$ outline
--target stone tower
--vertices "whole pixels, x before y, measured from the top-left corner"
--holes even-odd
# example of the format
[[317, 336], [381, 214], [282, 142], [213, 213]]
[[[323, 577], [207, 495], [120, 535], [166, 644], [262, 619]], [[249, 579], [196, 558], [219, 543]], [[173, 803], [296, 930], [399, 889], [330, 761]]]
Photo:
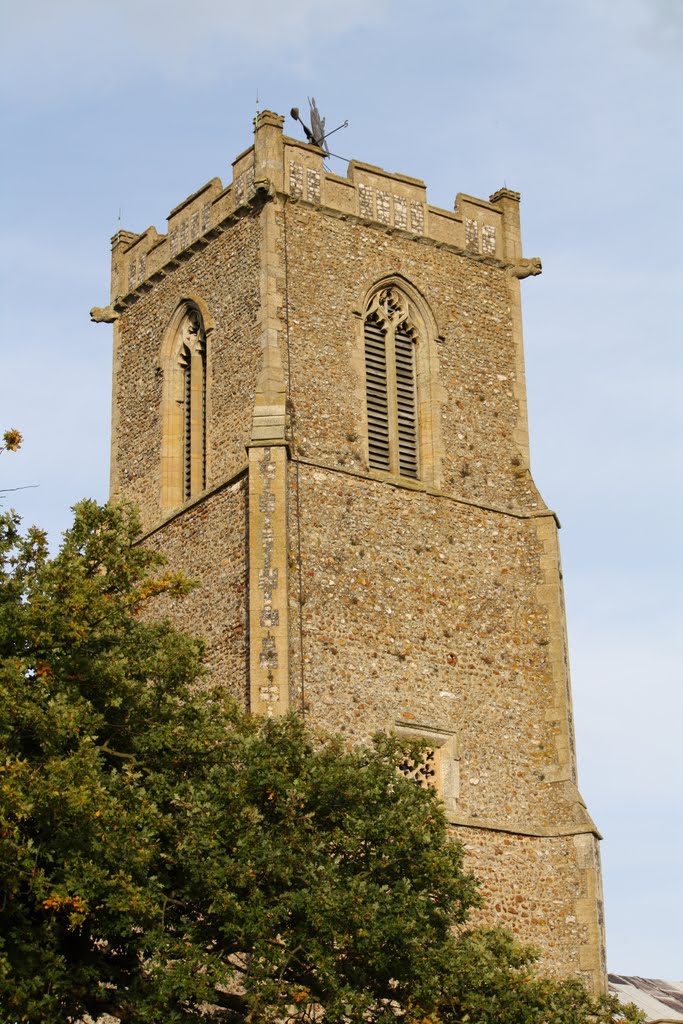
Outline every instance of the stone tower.
[[503, 924], [543, 951], [543, 971], [580, 975], [596, 990], [603, 989], [605, 970], [598, 836], [577, 788], [557, 521], [541, 498], [530, 476], [519, 280], [540, 272], [540, 260], [522, 259], [518, 194], [502, 188], [486, 201], [458, 193], [454, 213], [428, 205], [424, 182], [353, 161], [345, 178], [325, 170], [322, 150], [283, 135], [283, 118], [265, 111], [256, 119], [254, 143], [235, 160], [229, 186], [214, 178], [170, 212], [167, 233], [119, 231], [113, 240], [111, 306], [93, 310], [93, 319], [115, 323], [111, 497], [136, 502], [142, 511], [145, 540], [203, 585], [178, 609], [164, 608], [182, 626], [208, 638], [208, 668], [255, 712], [272, 715], [294, 707], [315, 727], [345, 734], [350, 745], [383, 728], [424, 741], [424, 762], [403, 766], [420, 784], [438, 787], [455, 835], [464, 843], [488, 901], [482, 921]]

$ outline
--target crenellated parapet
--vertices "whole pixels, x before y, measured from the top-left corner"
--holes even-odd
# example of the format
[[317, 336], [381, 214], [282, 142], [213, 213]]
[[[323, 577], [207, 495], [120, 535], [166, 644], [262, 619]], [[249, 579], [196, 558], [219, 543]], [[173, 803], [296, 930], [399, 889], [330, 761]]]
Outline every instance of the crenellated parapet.
[[519, 193], [501, 188], [487, 200], [458, 192], [452, 212], [429, 204], [426, 187], [423, 181], [354, 160], [350, 161], [345, 178], [325, 169], [322, 149], [283, 134], [283, 117], [265, 110], [255, 119], [255, 142], [232, 162], [232, 182], [226, 186], [216, 176], [173, 209], [169, 215], [166, 233], [161, 235], [153, 225], [140, 234], [120, 230], [112, 240], [112, 305], [130, 302], [201, 249], [239, 217], [245, 215], [254, 203], [278, 195], [292, 201], [312, 204], [333, 216], [354, 219], [390, 234], [401, 234], [419, 243], [450, 248], [476, 260], [512, 267], [521, 257], [519, 218]]

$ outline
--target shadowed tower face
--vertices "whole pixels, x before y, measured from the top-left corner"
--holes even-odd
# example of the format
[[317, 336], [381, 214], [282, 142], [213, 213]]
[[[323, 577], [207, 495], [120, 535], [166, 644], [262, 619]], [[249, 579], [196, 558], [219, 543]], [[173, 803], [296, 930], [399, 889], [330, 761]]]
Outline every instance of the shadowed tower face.
[[578, 792], [556, 519], [541, 498], [530, 475], [520, 305], [520, 280], [540, 272], [540, 261], [522, 258], [518, 195], [504, 188], [485, 201], [458, 193], [454, 212], [428, 206], [423, 182], [353, 161], [345, 178], [327, 172], [319, 148], [283, 136], [283, 118], [265, 111], [257, 117], [254, 144], [235, 160], [229, 186], [215, 178], [170, 212], [167, 234], [119, 232], [113, 239], [111, 306], [94, 311], [94, 318], [115, 323], [111, 497], [137, 502], [143, 514], [145, 540], [203, 585], [178, 609], [159, 603], [159, 611], [208, 639], [208, 669], [255, 712], [273, 716], [294, 707], [314, 726], [346, 734], [350, 745], [383, 728], [424, 742], [424, 761], [401, 766], [417, 784], [438, 787], [454, 834], [463, 841], [488, 901], [481, 921], [505, 925], [542, 950], [544, 971], [580, 975], [599, 991], [605, 978], [598, 835]]

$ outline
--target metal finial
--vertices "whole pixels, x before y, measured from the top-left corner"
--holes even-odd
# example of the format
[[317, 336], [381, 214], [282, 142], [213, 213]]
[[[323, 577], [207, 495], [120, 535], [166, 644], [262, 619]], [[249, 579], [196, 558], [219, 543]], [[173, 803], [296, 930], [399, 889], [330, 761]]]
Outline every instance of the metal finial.
[[308, 101], [309, 103], [311, 127], [309, 128], [303, 121], [298, 107], [292, 107], [290, 111], [291, 117], [302, 125], [307, 142], [321, 148], [327, 157], [331, 156], [326, 139], [337, 131], [348, 126], [348, 120], [344, 121], [341, 125], [329, 132], [325, 133], [325, 118], [322, 118], [316, 104], [315, 98], [311, 97]]

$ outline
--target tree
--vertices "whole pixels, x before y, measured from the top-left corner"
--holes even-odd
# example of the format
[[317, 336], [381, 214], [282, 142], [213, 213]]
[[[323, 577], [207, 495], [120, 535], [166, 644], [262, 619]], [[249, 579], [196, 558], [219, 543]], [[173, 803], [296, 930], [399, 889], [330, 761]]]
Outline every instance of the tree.
[[[0, 445], [0, 455], [4, 452], [15, 452], [19, 450], [23, 442], [23, 436], [17, 429], [12, 428], [5, 431], [2, 436], [2, 442]], [[4, 496], [11, 490], [19, 490], [25, 488], [14, 488], [6, 489], [2, 488], [0, 491], [0, 497]]]
[[15, 452], [19, 450], [23, 441], [23, 437], [17, 429], [13, 428], [5, 431], [2, 438], [3, 443], [0, 447], [0, 452], [5, 451]]
[[21, 537], [15, 517], [3, 517], [0, 595], [0, 1021], [54, 1024], [109, 1012], [123, 1022], [176, 1024], [209, 1016], [227, 1022], [322, 1020], [334, 1024], [357, 1022], [555, 1024], [615, 1021], [615, 1002], [594, 1002], [579, 983], [538, 979], [533, 971], [534, 954], [501, 931], [467, 931], [467, 913], [480, 902], [475, 879], [463, 869], [463, 849], [451, 840], [436, 797], [399, 777], [395, 764], [404, 751], [394, 738], [378, 738], [372, 747], [347, 751], [338, 739], [314, 743], [297, 717], [261, 721], [247, 715], [202, 676], [202, 643], [142, 613], [161, 594], [180, 599], [193, 584], [163, 570], [161, 556], [135, 543], [139, 522], [130, 510], [83, 502], [56, 558], [49, 558], [44, 534], [34, 529]]

